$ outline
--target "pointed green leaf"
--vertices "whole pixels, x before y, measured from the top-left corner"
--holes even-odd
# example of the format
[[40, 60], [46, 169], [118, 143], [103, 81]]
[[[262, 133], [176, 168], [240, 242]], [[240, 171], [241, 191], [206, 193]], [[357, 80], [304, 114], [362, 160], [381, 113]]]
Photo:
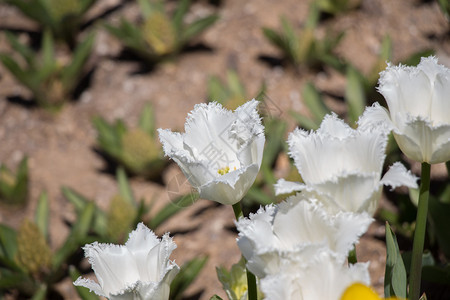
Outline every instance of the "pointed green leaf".
[[323, 118], [326, 114], [330, 113], [330, 109], [326, 106], [322, 97], [319, 92], [312, 83], [306, 83], [302, 90], [302, 95], [303, 101], [314, 118], [316, 120], [320, 123]]
[[211, 15], [204, 18], [199, 19], [190, 24], [186, 26], [185, 30], [183, 32], [181, 40], [182, 45], [186, 43], [194, 37], [196, 36], [211, 26], [219, 19], [219, 15]]
[[32, 68], [35, 66], [35, 57], [36, 55], [34, 51], [27, 46], [19, 42], [19, 41], [11, 32], [7, 31], [6, 32], [6, 36], [10, 45], [11, 45], [13, 49], [19, 53], [24, 58], [28, 65]]
[[316, 120], [314, 120], [299, 113], [295, 111], [290, 111], [289, 114], [294, 118], [298, 125], [298, 126], [307, 130], [314, 130], [318, 129], [320, 125], [320, 121], [315, 119]]
[[182, 294], [196, 278], [203, 268], [208, 260], [208, 256], [204, 256], [206, 257], [195, 258], [185, 263], [180, 269], [179, 273], [174, 279], [171, 284], [170, 289], [170, 299], [177, 300], [182, 299]]
[[146, 133], [154, 138], [156, 130], [155, 129], [155, 117], [153, 108], [151, 104], [147, 103], [144, 107], [140, 116], [139, 123], [139, 127], [146, 132]]
[[391, 297], [395, 296], [397, 297], [406, 298], [407, 283], [407, 279], [406, 272], [402, 257], [400, 253], [395, 235], [392, 231], [388, 223], [386, 223], [386, 247], [387, 255], [386, 259], [385, 280], [384, 289], [385, 297]]
[[43, 300], [47, 299], [47, 285], [45, 284], [41, 284], [38, 289], [34, 294], [31, 300]]
[[208, 94], [208, 101], [216, 101], [222, 104], [223, 104], [228, 100], [231, 98], [230, 92], [228, 90], [222, 83], [220, 79], [216, 76], [210, 76], [208, 80], [207, 86]]
[[91, 31], [87, 36], [76, 48], [74, 51], [71, 62], [69, 65], [64, 68], [62, 75], [62, 80], [63, 84], [66, 89], [71, 90], [75, 87], [79, 80], [85, 64], [90, 55], [95, 39], [95, 33]]
[[47, 193], [43, 192], [40, 196], [38, 202], [36, 211], [35, 216], [35, 220], [36, 224], [43, 235], [48, 241], [48, 231], [49, 209], [49, 203], [47, 195]]
[[1, 253], [6, 257], [11, 260], [14, 260], [17, 252], [17, 239], [16, 237], [17, 235], [15, 230], [3, 224], [0, 224], [0, 253]]
[[366, 99], [364, 89], [364, 84], [356, 70], [351, 67], [347, 68], [347, 76], [346, 97], [345, 97], [348, 107], [348, 115], [349, 121], [352, 125], [356, 123], [364, 111], [366, 104]]
[[198, 198], [198, 194], [188, 194], [179, 197], [173, 200], [159, 211], [148, 223], [148, 228], [155, 229], [171, 217], [179, 212], [183, 209], [193, 204]]
[[89, 202], [84, 208], [79, 216], [63, 246], [59, 249], [56, 252], [52, 258], [52, 263], [54, 268], [57, 269], [72, 255], [82, 246], [91, 227], [96, 207], [93, 202]]
[[244, 98], [246, 97], [246, 93], [244, 85], [241, 82], [237, 72], [234, 70], [228, 70], [227, 75], [227, 79], [228, 85], [233, 95], [238, 96]]
[[172, 19], [173, 21], [174, 27], [178, 35], [179, 37], [182, 31], [184, 17], [188, 11], [191, 4], [192, 3], [188, 0], [182, 0], [178, 2], [178, 3]]
[[215, 295], [211, 297], [210, 300], [224, 300], [222, 298], [217, 295]]
[[127, 201], [132, 205], [136, 205], [136, 201], [135, 199], [130, 185], [125, 171], [122, 167], [119, 167], [116, 172], [116, 177], [119, 187], [119, 192], [123, 199]]

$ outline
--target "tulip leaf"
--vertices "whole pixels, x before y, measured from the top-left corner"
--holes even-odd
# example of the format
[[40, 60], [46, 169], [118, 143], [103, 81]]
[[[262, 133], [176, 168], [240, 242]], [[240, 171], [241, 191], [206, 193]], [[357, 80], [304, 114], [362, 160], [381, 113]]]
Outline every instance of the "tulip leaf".
[[167, 220], [172, 216], [178, 213], [178, 212], [194, 203], [198, 198], [198, 194], [190, 193], [191, 194], [184, 195], [177, 198], [168, 204], [159, 211], [147, 224], [150, 229], [155, 229]]
[[406, 298], [407, 277], [404, 263], [401, 255], [399, 249], [395, 235], [391, 229], [388, 222], [386, 225], [386, 249], [387, 253], [386, 262], [385, 276], [384, 291], [386, 298], [395, 296], [397, 297]]
[[[71, 189], [67, 187], [62, 187], [62, 192], [65, 197], [74, 205], [76, 212], [78, 216], [82, 213], [86, 206], [93, 201], [86, 198], [80, 194]], [[107, 229], [107, 218], [105, 213], [96, 206], [93, 228], [93, 230], [101, 236], [105, 236]]]
[[[79, 286], [75, 286], [75, 288], [77, 292], [81, 299], [86, 300], [99, 300], [99, 297], [95, 294], [85, 287]], [[72, 265], [70, 266], [69, 267], [69, 274], [72, 281], [76, 281], [81, 275], [81, 273]]]
[[155, 133], [155, 120], [154, 111], [152, 105], [149, 103], [144, 106], [144, 108], [140, 116], [139, 121], [139, 127], [144, 131], [150, 136], [154, 139]]
[[63, 246], [56, 252], [52, 258], [52, 263], [55, 269], [57, 269], [72, 255], [82, 246], [84, 242], [93, 221], [96, 208], [94, 202], [89, 202], [84, 208], [80, 214], [78, 219], [72, 229]]
[[32, 298], [31, 296], [31, 300], [43, 300], [47, 299], [47, 286], [46, 284], [42, 284], [42, 286], [41, 284], [35, 293], [34, 294]]
[[200, 33], [205, 30], [213, 24], [219, 19], [219, 15], [211, 15], [204, 18], [199, 19], [188, 25], [184, 30], [182, 35], [181, 42], [182, 44], [185, 43]]
[[215, 295], [211, 297], [210, 300], [224, 300], [222, 298], [217, 295]]
[[365, 108], [366, 100], [364, 89], [364, 83], [359, 75], [355, 69], [350, 66], [347, 70], [347, 80], [346, 93], [345, 91], [346, 97], [345, 97], [348, 107], [348, 118], [351, 125], [355, 124], [359, 117], [363, 112]]
[[316, 88], [312, 83], [308, 83], [303, 87], [302, 94], [303, 101], [312, 115], [313, 115], [314, 119], [320, 123], [323, 118], [326, 114], [330, 113], [330, 110], [325, 104], [322, 97], [319, 92]]
[[1, 224], [0, 225], [0, 253], [2, 254], [7, 258], [11, 260], [14, 260], [17, 252], [17, 240], [16, 238], [17, 234], [15, 230], [5, 225]]
[[36, 211], [35, 216], [35, 220], [36, 224], [44, 237], [48, 240], [48, 231], [49, 209], [49, 203], [47, 193], [43, 192], [40, 196], [38, 202]]
[[116, 172], [116, 176], [119, 187], [119, 192], [120, 194], [123, 198], [125, 200], [129, 203], [133, 205], [136, 205], [136, 201], [135, 199], [130, 185], [124, 169], [121, 167], [119, 167]]
[[196, 278], [207, 262], [208, 258], [206, 255], [205, 257], [195, 258], [187, 262], [180, 268], [180, 272], [174, 279], [171, 284], [170, 289], [170, 299], [177, 300], [182, 299], [182, 294], [188, 287]]

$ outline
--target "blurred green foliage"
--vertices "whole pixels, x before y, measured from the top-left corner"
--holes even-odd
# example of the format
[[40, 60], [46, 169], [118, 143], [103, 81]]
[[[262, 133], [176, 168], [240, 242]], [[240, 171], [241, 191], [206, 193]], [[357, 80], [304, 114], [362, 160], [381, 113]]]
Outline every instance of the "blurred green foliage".
[[67, 238], [59, 249], [52, 252], [49, 241], [49, 200], [44, 192], [39, 199], [34, 220], [24, 220], [17, 231], [0, 223], [0, 294], [5, 294], [14, 290], [19, 298], [46, 299], [49, 293], [57, 293], [54, 286], [63, 279], [67, 271], [67, 264], [86, 242], [87, 236], [93, 220], [94, 212], [94, 205], [88, 205], [81, 211], [79, 217], [73, 225]]
[[323, 12], [333, 15], [336, 15], [344, 13], [356, 8], [360, 6], [361, 4], [361, 0], [318, 0], [314, 2], [317, 6], [320, 11]]
[[142, 111], [139, 121], [139, 127], [132, 129], [128, 129], [122, 120], [117, 120], [114, 124], [110, 124], [101, 117], [94, 117], [93, 123], [98, 133], [97, 140], [101, 151], [132, 173], [136, 175], [141, 175], [152, 180], [159, 176], [168, 163], [168, 161], [164, 156], [161, 146], [156, 135], [156, 130], [154, 122], [154, 112], [151, 105], [147, 104]]
[[72, 49], [76, 44], [76, 39], [81, 25], [86, 13], [97, 0], [11, 0], [3, 0], [7, 3], [16, 7], [25, 15], [39, 24], [43, 30], [50, 30], [55, 38], [65, 41]]
[[[217, 76], [210, 76], [208, 80], [207, 87], [207, 98], [211, 101], [215, 101], [220, 103], [228, 109], [233, 110], [242, 105], [251, 98], [249, 95], [236, 70], [230, 69], [226, 73], [226, 82], [224, 82]], [[258, 100], [263, 101], [266, 88], [265, 84], [263, 82], [254, 98]]]
[[85, 65], [90, 55], [94, 40], [94, 35], [90, 34], [80, 43], [68, 57], [60, 57], [56, 50], [54, 39], [50, 31], [45, 31], [41, 43], [41, 51], [37, 52], [30, 47], [19, 42], [17, 38], [12, 34], [7, 32], [6, 36], [11, 46], [16, 54], [20, 55], [20, 60], [13, 55], [4, 53], [0, 53], [0, 60], [3, 64], [14, 76], [21, 84], [25, 86], [32, 92], [35, 102], [40, 106], [50, 109], [58, 108], [65, 102], [71, 99], [74, 91], [82, 77]]
[[28, 184], [29, 180], [28, 171], [28, 161], [25, 156], [20, 163], [15, 174], [8, 168], [4, 165], [0, 165], [0, 202], [12, 205], [21, 205], [27, 203], [28, 193]]
[[126, 47], [134, 52], [140, 57], [152, 65], [157, 63], [174, 57], [196, 36], [208, 28], [217, 21], [218, 15], [211, 15], [197, 19], [191, 23], [186, 24], [184, 20], [186, 14], [189, 10], [190, 4], [190, 0], [183, 0], [179, 1], [173, 14], [168, 14], [165, 9], [164, 5], [164, 1], [152, 0], [138, 0], [143, 19], [143, 21], [136, 26], [123, 18], [118, 26], [105, 24], [106, 29], [123, 43]]
[[319, 10], [315, 5], [311, 5], [311, 9], [305, 24], [302, 27], [300, 31], [296, 30], [292, 24], [284, 17], [281, 18], [282, 31], [278, 31], [264, 27], [263, 30], [264, 36], [276, 47], [283, 53], [284, 58], [298, 70], [303, 67], [314, 68], [320, 68], [325, 65], [330, 66], [342, 72], [344, 66], [341, 60], [333, 54], [333, 50], [339, 43], [343, 37], [343, 32], [336, 35], [327, 33], [325, 37], [321, 39], [316, 38], [316, 29], [318, 25], [319, 15]]

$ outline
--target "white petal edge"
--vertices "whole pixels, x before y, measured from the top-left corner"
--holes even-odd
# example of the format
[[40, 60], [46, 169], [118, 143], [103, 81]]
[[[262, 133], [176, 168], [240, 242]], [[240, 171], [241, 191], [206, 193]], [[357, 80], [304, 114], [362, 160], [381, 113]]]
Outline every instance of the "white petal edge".
[[399, 162], [395, 162], [389, 169], [383, 177], [380, 182], [381, 184], [390, 186], [393, 189], [400, 186], [406, 186], [410, 188], [418, 188], [417, 182], [418, 178], [405, 168], [404, 165]]
[[283, 194], [288, 194], [296, 191], [300, 191], [306, 188], [307, 187], [303, 184], [299, 182], [286, 181], [285, 179], [279, 179], [276, 184], [274, 184], [275, 193], [277, 196]]

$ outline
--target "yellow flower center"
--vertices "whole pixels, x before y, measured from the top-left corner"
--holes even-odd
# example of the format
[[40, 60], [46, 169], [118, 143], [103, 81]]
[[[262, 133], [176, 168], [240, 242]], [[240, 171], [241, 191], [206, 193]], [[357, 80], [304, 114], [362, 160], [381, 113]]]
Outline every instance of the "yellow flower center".
[[[228, 165], [227, 167], [226, 167], [219, 169], [218, 168], [218, 172], [217, 170], [218, 174], [223, 175], [227, 174], [228, 172], [229, 174], [230, 168]], [[234, 170], [236, 170], [236, 167], [234, 167]]]
[[[381, 298], [369, 287], [363, 284], [359, 283], [354, 283], [346, 289], [342, 296], [341, 296], [340, 300], [381, 300], [384, 298]], [[388, 298], [384, 299], [386, 300], [402, 300], [402, 298], [392, 297]]]
[[217, 171], [219, 173], [217, 174], [223, 175], [227, 174], [229, 172], [230, 168], [228, 166], [223, 168], [222, 168]]

